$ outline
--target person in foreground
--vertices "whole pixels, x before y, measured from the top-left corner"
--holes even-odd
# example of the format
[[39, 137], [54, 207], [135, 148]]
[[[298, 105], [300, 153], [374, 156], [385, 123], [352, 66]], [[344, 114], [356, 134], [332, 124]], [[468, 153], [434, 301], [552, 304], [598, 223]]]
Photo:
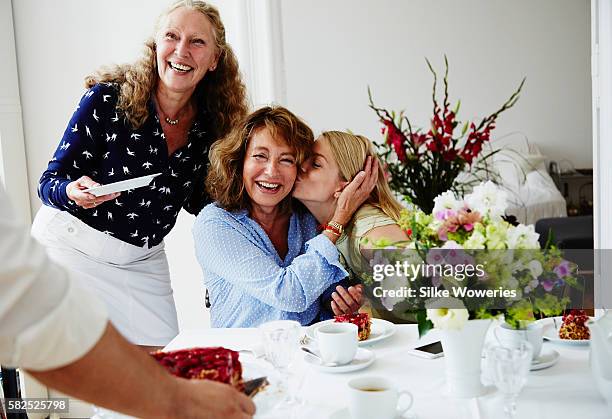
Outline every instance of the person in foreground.
[[7, 196], [2, 187], [0, 178], [0, 293], [0, 364], [10, 367], [22, 367], [45, 385], [97, 405], [138, 417], [177, 418], [250, 419], [256, 410], [253, 403], [245, 396], [227, 385], [209, 381], [184, 380], [171, 375], [140, 349], [127, 342], [109, 322], [104, 304], [96, 297], [76, 285], [75, 276], [49, 260], [43, 248], [30, 237], [25, 226], [20, 226], [12, 213]]
[[[47, 248], [53, 260], [78, 272], [81, 281], [106, 303], [113, 323], [121, 333], [134, 343], [147, 346], [164, 346], [179, 332], [163, 239], [172, 230], [181, 208], [196, 215], [209, 201], [204, 189], [209, 147], [215, 140], [227, 134], [232, 126], [247, 113], [245, 91], [231, 47], [226, 43], [225, 30], [217, 10], [205, 2], [194, 0], [180, 0], [173, 3], [159, 18], [153, 38], [146, 42], [144, 55], [133, 64], [104, 68], [86, 79], [88, 90], [82, 98], [47, 169], [41, 176], [38, 192], [44, 204], [35, 218], [32, 232]], [[98, 197], [86, 192], [87, 188], [156, 173], [160, 173], [149, 186]]]
[[[315, 141], [312, 155], [303, 165], [294, 189], [293, 197], [300, 201], [316, 218], [319, 222], [324, 222], [336, 211], [342, 191], [351, 180], [357, 175], [368, 158], [378, 160], [372, 144], [367, 137], [336, 131], [328, 131], [321, 134]], [[342, 255], [351, 274], [368, 271], [369, 266], [364, 266], [363, 252], [367, 252], [377, 240], [384, 239], [394, 242], [408, 240], [408, 236], [397, 224], [402, 207], [394, 198], [379, 164], [378, 181], [363, 205], [359, 208], [338, 239], [336, 245]], [[340, 309], [337, 298], [331, 303], [335, 313]]]
[[[346, 277], [347, 273], [338, 260], [339, 254], [334, 244], [339, 237], [334, 230], [326, 228], [319, 235], [316, 220], [308, 211], [297, 211], [292, 208], [291, 194], [299, 167], [311, 150], [314, 135], [309, 127], [287, 109], [280, 107], [265, 107], [251, 114], [240, 123], [227, 138], [213, 145], [210, 155], [211, 165], [207, 179], [207, 191], [216, 202], [205, 207], [197, 217], [193, 230], [197, 256], [203, 271], [205, 285], [210, 290], [211, 306], [211, 323], [213, 327], [252, 327], [271, 320], [287, 319], [296, 320], [305, 325], [317, 320], [321, 308], [320, 297], [326, 289]], [[377, 164], [368, 159], [363, 171], [359, 170], [352, 182], [347, 184], [338, 198], [336, 207], [322, 223], [330, 225], [347, 225], [354, 212], [369, 195], [376, 182]]]

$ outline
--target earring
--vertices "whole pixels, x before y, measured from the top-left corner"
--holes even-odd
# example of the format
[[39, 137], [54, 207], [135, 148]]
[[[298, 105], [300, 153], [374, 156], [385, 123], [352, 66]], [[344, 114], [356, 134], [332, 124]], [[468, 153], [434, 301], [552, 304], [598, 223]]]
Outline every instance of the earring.
[[335, 192], [334, 194], [334, 198], [337, 199], [338, 199], [341, 193], [339, 192]]

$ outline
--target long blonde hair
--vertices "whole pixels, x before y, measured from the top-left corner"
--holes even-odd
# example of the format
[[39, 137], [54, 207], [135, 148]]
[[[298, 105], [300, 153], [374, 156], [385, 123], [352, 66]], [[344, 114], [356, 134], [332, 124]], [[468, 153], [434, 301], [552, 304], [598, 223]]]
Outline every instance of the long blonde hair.
[[196, 0], [177, 0], [158, 17], [153, 36], [145, 42], [142, 56], [135, 62], [131, 64], [115, 65], [103, 67], [85, 78], [85, 86], [89, 88], [98, 83], [116, 83], [120, 85], [119, 99], [117, 106], [124, 114], [134, 129], [139, 128], [149, 116], [147, 104], [158, 82], [155, 37], [166, 17], [176, 9], [184, 7], [200, 12], [208, 18], [212, 26], [215, 40], [219, 55], [216, 71], [208, 72], [200, 82], [194, 93], [200, 111], [211, 113], [214, 121], [212, 128], [216, 137], [227, 135], [232, 127], [248, 113], [245, 85], [242, 81], [237, 61], [230, 45], [226, 43], [225, 29], [217, 9], [204, 1]]
[[367, 156], [371, 156], [379, 161], [377, 183], [370, 195], [366, 203], [378, 208], [388, 216], [396, 221], [399, 219], [402, 207], [393, 196], [392, 192], [385, 178], [382, 166], [371, 142], [367, 137], [338, 131], [326, 131], [320, 135], [327, 140], [335, 160], [338, 166], [341, 178], [345, 181], [351, 181], [359, 171], [363, 169]]

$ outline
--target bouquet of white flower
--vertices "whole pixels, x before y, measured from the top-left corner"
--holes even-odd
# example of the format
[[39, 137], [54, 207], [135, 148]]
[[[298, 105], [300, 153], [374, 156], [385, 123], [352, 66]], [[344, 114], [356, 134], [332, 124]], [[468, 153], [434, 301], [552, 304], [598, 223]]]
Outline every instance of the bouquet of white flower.
[[533, 225], [513, 225], [503, 218], [506, 207], [506, 193], [489, 181], [478, 186], [462, 199], [458, 199], [451, 190], [435, 197], [433, 213], [427, 214], [420, 210], [404, 210], [399, 223], [411, 239], [406, 243], [382, 243], [381, 249], [376, 251], [370, 261], [375, 273], [377, 267], [388, 265], [399, 267], [390, 275], [374, 275], [372, 280], [381, 282], [381, 302], [389, 311], [398, 306], [415, 313], [421, 335], [432, 327], [443, 329], [458, 329], [470, 318], [487, 318], [503, 314], [507, 322], [516, 328], [522, 327], [538, 315], [550, 316], [560, 313], [570, 300], [559, 295], [566, 285], [577, 287], [576, 266], [563, 258], [561, 252], [553, 247], [542, 251]]

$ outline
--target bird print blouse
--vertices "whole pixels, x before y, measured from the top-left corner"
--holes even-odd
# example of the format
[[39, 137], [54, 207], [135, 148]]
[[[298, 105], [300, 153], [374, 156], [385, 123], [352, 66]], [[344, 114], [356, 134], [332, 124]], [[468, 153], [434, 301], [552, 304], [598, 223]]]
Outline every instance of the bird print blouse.
[[[140, 128], [134, 130], [117, 106], [119, 85], [110, 83], [96, 84], [84, 94], [74, 113], [55, 153], [39, 181], [38, 195], [46, 205], [67, 211], [95, 229], [138, 247], [151, 247], [159, 244], [174, 225], [180, 209], [184, 208], [192, 214], [197, 214], [209, 200], [203, 188], [208, 162], [207, 154], [213, 138], [206, 129], [209, 124], [205, 113], [200, 113], [189, 132], [187, 144], [169, 156], [163, 131], [153, 101], [148, 102], [149, 117]], [[65, 188], [69, 183], [85, 175], [102, 185], [155, 173], [161, 173], [148, 186], [122, 192], [120, 196], [90, 209], [81, 208], [68, 198]]]

